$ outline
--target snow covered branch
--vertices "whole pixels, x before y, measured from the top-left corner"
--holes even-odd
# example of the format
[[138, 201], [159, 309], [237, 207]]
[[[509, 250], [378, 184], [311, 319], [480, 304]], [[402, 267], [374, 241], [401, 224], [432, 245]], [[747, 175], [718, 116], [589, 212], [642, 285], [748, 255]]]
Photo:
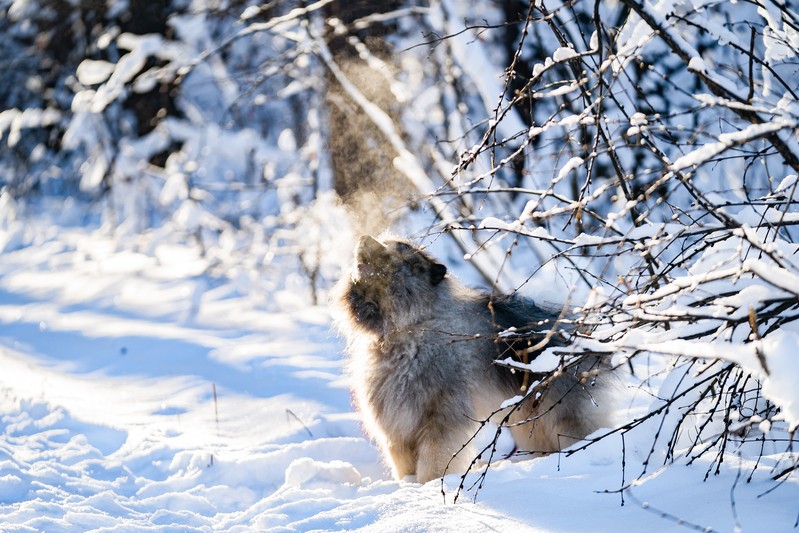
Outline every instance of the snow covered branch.
[[[508, 198], [506, 210], [472, 214], [488, 245], [505, 248], [504, 274], [533, 297], [553, 298], [552, 284], [569, 294], [584, 327], [575, 329], [575, 349], [556, 366], [562, 372], [574, 357], [611, 356], [619, 367], [638, 368], [647, 354], [674, 361], [670, 371], [690, 388], [662, 388], [650, 414], [661, 416], [667, 457], [680, 453], [696, 458], [714, 451], [719, 463], [732, 439], [761, 438], [764, 431], [782, 431], [789, 437], [799, 425], [799, 397], [788, 383], [799, 378], [793, 345], [799, 334], [799, 284], [797, 191], [799, 104], [794, 83], [799, 48], [795, 39], [795, 12], [776, 2], [755, 5], [625, 1], [618, 8], [599, 2], [535, 2], [518, 22], [515, 45], [508, 49], [506, 87], [497, 89], [499, 104], [489, 108], [479, 141], [464, 149], [453, 176], [461, 178], [463, 196]], [[622, 426], [625, 433], [650, 418]]]

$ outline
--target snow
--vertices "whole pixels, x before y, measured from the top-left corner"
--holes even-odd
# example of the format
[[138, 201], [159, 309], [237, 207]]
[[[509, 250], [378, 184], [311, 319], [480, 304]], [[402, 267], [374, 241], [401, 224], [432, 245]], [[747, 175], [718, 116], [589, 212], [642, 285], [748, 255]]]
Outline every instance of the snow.
[[[534, 107], [530, 116], [510, 102], [509, 42], [502, 5], [448, 2], [369, 16], [353, 24], [365, 32], [377, 20], [392, 20], [391, 48], [402, 53], [375, 56], [352, 34], [357, 60], [388, 83], [387, 101], [370, 101], [359, 77], [346, 78], [343, 59], [326, 49], [324, 10], [331, 0], [263, 8], [236, 3], [212, 13], [196, 2], [169, 15], [166, 36], [120, 33], [128, 2], [114, 2], [96, 28], [70, 27], [80, 43], [47, 81], [51, 60], [36, 62], [52, 33], [37, 35], [40, 1], [11, 1], [6, 45], [19, 60], [8, 69], [9, 104], [0, 114], [4, 177], [0, 186], [0, 531], [576, 531], [789, 530], [797, 524], [797, 472], [779, 477], [798, 462], [787, 432], [799, 427], [796, 298], [799, 293], [794, 207], [795, 169], [787, 174], [770, 142], [779, 136], [796, 153], [797, 104], [790, 83], [799, 36], [777, 4], [735, 7], [667, 0], [642, 5], [659, 31], [632, 12], [594, 65], [599, 40], [591, 21], [592, 3], [575, 4], [570, 15], [528, 19], [529, 36], [518, 57], [532, 64]], [[332, 330], [325, 293], [349, 258], [357, 232], [333, 189], [324, 88], [332, 74], [350, 105], [374, 124], [392, 148], [384, 154], [412, 184], [409, 228], [425, 238], [455, 274], [488, 280], [543, 301], [595, 310], [596, 327], [571, 347], [549, 350], [528, 367], [548, 371], [582, 350], [612, 353], [618, 370], [616, 428], [633, 419], [641, 424], [551, 457], [502, 459], [514, 446], [501, 436], [493, 465], [423, 485], [391, 479], [377, 449], [364, 435], [349, 394], [343, 343]], [[781, 408], [761, 417], [712, 402], [747, 403], [716, 382], [696, 410], [689, 395], [666, 408], [665, 400], [732, 363], [759, 379], [742, 384]], [[152, 89], [177, 82], [176, 115], [156, 116], [153, 130], [140, 135], [127, 97]], [[636, 199], [626, 198], [603, 158], [610, 148], [629, 172]], [[759, 33], [755, 48], [765, 61], [746, 71], [750, 25]], [[685, 197], [682, 182], [716, 205], [715, 213]], [[649, 281], [640, 258], [652, 258], [661, 279]], [[605, 21], [622, 7], [613, 2], [595, 5]], [[578, 81], [562, 63], [578, 60], [586, 72]], [[727, 447], [696, 454], [721, 434]], [[609, 134], [607, 145], [589, 143], [598, 127]], [[523, 172], [508, 172], [517, 155], [525, 158]], [[681, 57], [667, 53], [663, 37], [675, 42]], [[651, 82], [670, 74], [664, 95]], [[597, 76], [606, 74], [609, 86], [595, 93]], [[673, 173], [696, 167], [696, 174], [675, 180]], [[652, 161], [647, 142], [664, 151]], [[618, 77], [633, 60], [639, 67]]]
[[[457, 494], [458, 474], [424, 485], [392, 480], [375, 447], [363, 434], [352, 406], [343, 369], [342, 341], [331, 332], [327, 309], [307, 305], [294, 311], [262, 311], [255, 297], [220, 286], [210, 291], [202, 276], [206, 263], [189, 244], [164, 247], [154, 256], [125, 250], [110, 236], [89, 228], [58, 228], [57, 232], [40, 230], [37, 245], [25, 245], [4, 253], [0, 268], [0, 391], [0, 528], [4, 531], [216, 531], [411, 531], [602, 531], [681, 530], [659, 512], [718, 531], [732, 529], [730, 490], [734, 493], [738, 519], [743, 527], [785, 529], [793, 523], [799, 487], [793, 477], [772, 493], [769, 474], [781, 458], [766, 452], [759, 466], [731, 456], [717, 475], [702, 481], [705, 459], [686, 467], [684, 460], [641, 477], [623, 496], [614, 491], [641, 474], [652, 434], [627, 433], [623, 470], [620, 439], [612, 437], [573, 455], [498, 462], [491, 467], [481, 490]], [[776, 397], [789, 391], [796, 368], [775, 368], [763, 391]], [[634, 388], [623, 394], [621, 417], [629, 416], [653, 399]], [[795, 353], [795, 340], [773, 337], [773, 348]], [[740, 470], [755, 472], [752, 482], [735, 484]], [[473, 473], [466, 482], [467, 489], [478, 479]], [[789, 414], [797, 407], [786, 402]]]
[[706, 65], [703, 59], [699, 56], [695, 56], [690, 59], [688, 66], [688, 70], [699, 73], [703, 73], [707, 71]]
[[84, 85], [92, 85], [105, 82], [113, 73], [116, 66], [112, 63], [106, 61], [85, 59], [77, 68], [76, 73], [79, 82]]
[[575, 156], [569, 159], [560, 169], [557, 176], [554, 181], [556, 182], [560, 181], [566, 177], [571, 171], [581, 166], [586, 162], [580, 157]]
[[22, 130], [42, 126], [48, 126], [56, 122], [61, 118], [61, 114], [57, 111], [53, 109], [47, 109], [27, 108], [21, 111], [17, 109], [7, 109], [0, 112], [0, 141], [7, 130], [8, 132], [6, 141], [9, 147], [13, 147], [19, 142]]
[[777, 119], [770, 123], [760, 124], [752, 124], [739, 131], [720, 135], [718, 141], [702, 145], [682, 156], [672, 163], [670, 167], [672, 171], [676, 172], [708, 161], [727, 149], [784, 129], [793, 129], [797, 126], [795, 122]]
[[555, 62], [563, 62], [578, 56], [577, 52], [573, 48], [569, 47], [559, 47], [553, 53], [552, 57]]
[[[118, 46], [123, 49], [129, 50], [129, 53], [121, 57], [115, 66], [107, 82], [100, 87], [94, 95], [90, 108], [93, 113], [100, 113], [124, 91], [126, 83], [137, 75], [145, 65], [147, 58], [160, 50], [164, 45], [162, 37], [158, 35], [149, 35], [141, 36], [125, 33], [118, 37]], [[100, 77], [96, 72], [92, 72], [90, 78]]]
[[[736, 363], [761, 380], [765, 396], [783, 408], [782, 418], [788, 423], [789, 432], [799, 428], [799, 402], [796, 397], [796, 377], [799, 373], [799, 363], [794, 356], [799, 350], [799, 342], [794, 333], [777, 332], [763, 341], [744, 345], [732, 345], [726, 342], [704, 342], [680, 340], [673, 340], [651, 344], [637, 344], [636, 348], [657, 353], [726, 360]], [[764, 367], [764, 361], [768, 361], [768, 365]]]
[[648, 120], [646, 115], [641, 112], [635, 112], [630, 118], [630, 124], [633, 126], [639, 126], [648, 124]]

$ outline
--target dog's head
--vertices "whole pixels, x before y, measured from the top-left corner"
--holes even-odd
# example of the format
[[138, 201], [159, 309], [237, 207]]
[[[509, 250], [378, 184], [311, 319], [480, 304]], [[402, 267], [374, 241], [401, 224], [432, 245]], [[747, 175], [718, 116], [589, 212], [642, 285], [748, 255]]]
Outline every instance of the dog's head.
[[348, 310], [351, 319], [357, 327], [375, 333], [382, 334], [393, 328], [408, 327], [430, 316], [437, 290], [446, 278], [447, 268], [407, 241], [395, 239], [378, 240], [366, 234], [360, 238], [355, 254], [355, 261], [343, 297], [343, 303]]

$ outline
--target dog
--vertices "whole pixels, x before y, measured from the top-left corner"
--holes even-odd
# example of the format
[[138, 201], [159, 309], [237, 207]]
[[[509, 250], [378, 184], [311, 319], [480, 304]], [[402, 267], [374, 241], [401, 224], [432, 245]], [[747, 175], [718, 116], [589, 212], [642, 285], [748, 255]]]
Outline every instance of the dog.
[[[414, 479], [421, 484], [449, 473], [469, 471], [478, 453], [473, 442], [482, 420], [490, 419], [509, 428], [519, 450], [538, 456], [559, 451], [607, 424], [606, 388], [596, 362], [548, 373], [530, 393], [523, 394], [532, 376], [496, 361], [530, 362], [545, 346], [566, 346], [567, 338], [554, 333], [559, 314], [542, 309], [526, 297], [497, 295], [468, 287], [449, 274], [446, 267], [406, 239], [362, 237], [356, 248], [354, 265], [333, 290], [332, 303], [338, 314], [337, 326], [347, 340], [348, 366], [356, 407], [362, 412], [366, 432], [377, 441], [396, 479]], [[506, 399], [523, 396], [518, 405], [501, 408]]]

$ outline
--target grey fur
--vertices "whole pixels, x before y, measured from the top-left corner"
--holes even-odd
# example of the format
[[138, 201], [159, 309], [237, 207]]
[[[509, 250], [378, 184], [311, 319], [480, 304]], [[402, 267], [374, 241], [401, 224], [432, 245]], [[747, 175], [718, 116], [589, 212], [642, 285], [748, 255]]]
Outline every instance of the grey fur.
[[[445, 267], [407, 241], [395, 239], [378, 240], [366, 235], [360, 238], [353, 270], [338, 283], [333, 302], [340, 314], [337, 325], [347, 339], [354, 398], [363, 415], [366, 429], [380, 444], [398, 479], [413, 475], [422, 483], [450, 472], [464, 472], [472, 462], [477, 450], [466, 444], [478, 428], [479, 421], [491, 417], [500, 422], [509, 411], [497, 412], [504, 400], [521, 394], [523, 375], [496, 364], [494, 360], [516, 354], [544, 338], [558, 317], [522, 297], [498, 296], [468, 288], [447, 273]], [[602, 381], [584, 378], [590, 369], [581, 368], [544, 381], [541, 398], [528, 397], [519, 409], [510, 414], [508, 423], [519, 450], [541, 454], [555, 452], [573, 443], [606, 424], [608, 411]], [[517, 327], [515, 335], [498, 336], [498, 332]], [[564, 340], [554, 335], [548, 345], [564, 344]]]

